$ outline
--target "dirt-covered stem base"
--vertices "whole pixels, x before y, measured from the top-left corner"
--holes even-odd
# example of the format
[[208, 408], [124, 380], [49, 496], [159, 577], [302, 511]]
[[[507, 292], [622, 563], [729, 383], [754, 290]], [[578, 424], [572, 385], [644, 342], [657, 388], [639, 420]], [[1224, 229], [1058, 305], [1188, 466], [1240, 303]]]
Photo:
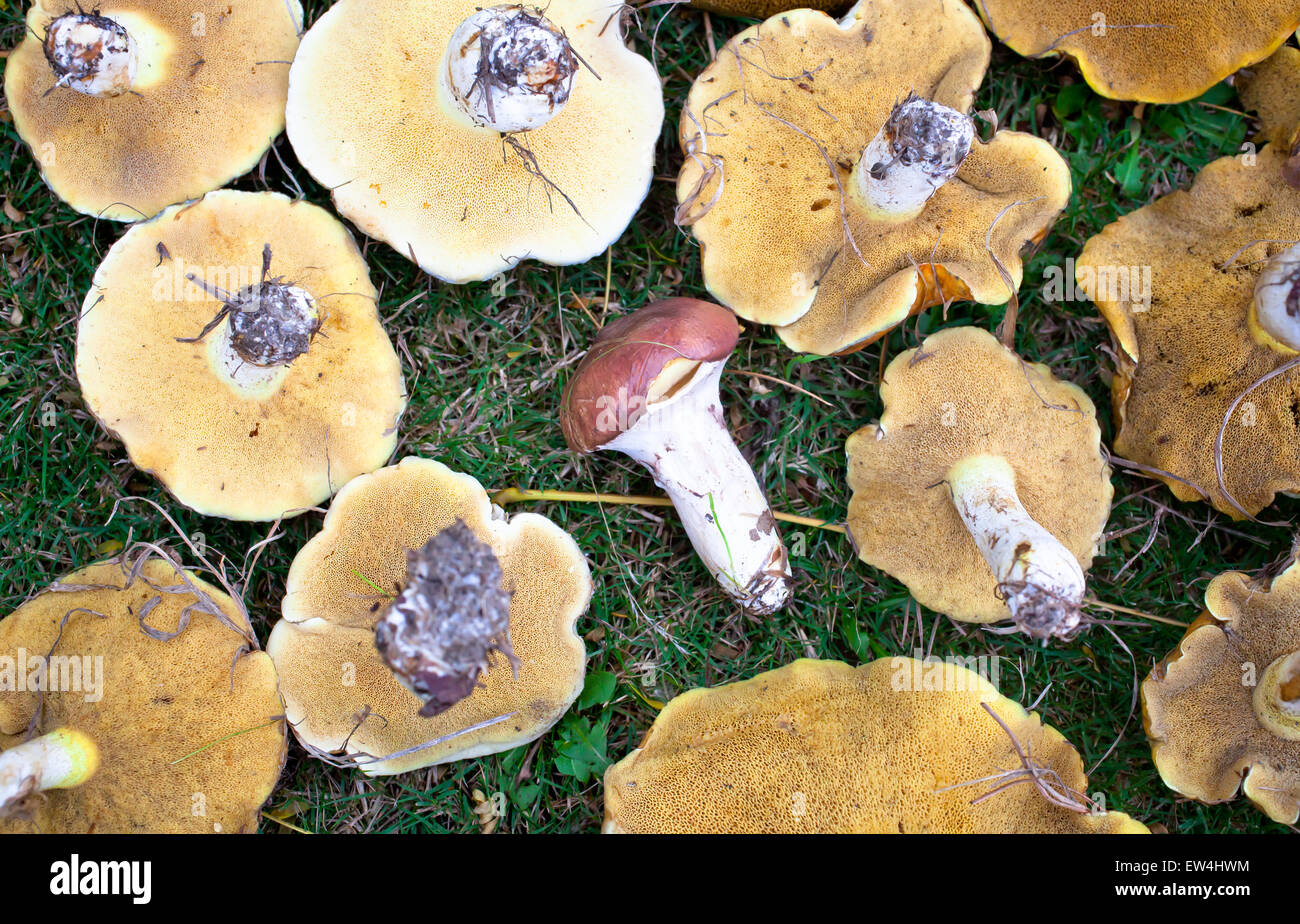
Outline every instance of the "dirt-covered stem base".
[[1061, 542], [1027, 514], [1016, 493], [1014, 471], [1002, 456], [976, 455], [962, 459], [951, 467], [946, 478], [955, 508], [995, 576], [1015, 625], [1036, 639], [1068, 637], [1079, 627], [1086, 578], [1077, 560]]
[[901, 221], [916, 217], [939, 188], [956, 174], [969, 153], [974, 134], [973, 121], [967, 116], [949, 107], [912, 95], [893, 108], [888, 119], [864, 151], [852, 174], [851, 192], [866, 211], [877, 218]]

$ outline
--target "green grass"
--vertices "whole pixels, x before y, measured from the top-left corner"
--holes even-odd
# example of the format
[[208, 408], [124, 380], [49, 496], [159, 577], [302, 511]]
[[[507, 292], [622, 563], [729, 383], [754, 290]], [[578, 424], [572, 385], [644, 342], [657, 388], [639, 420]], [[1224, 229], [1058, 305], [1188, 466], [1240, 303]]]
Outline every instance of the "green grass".
[[[310, 831], [474, 831], [471, 790], [508, 795], [504, 831], [596, 831], [602, 816], [600, 772], [634, 746], [655, 716], [650, 700], [755, 674], [805, 655], [855, 662], [923, 648], [966, 655], [996, 653], [1005, 659], [1003, 692], [1028, 704], [1052, 684], [1040, 711], [1077, 746], [1089, 767], [1126, 731], [1091, 780], [1111, 806], [1179, 832], [1281, 831], [1244, 800], [1211, 808], [1176, 798], [1156, 777], [1138, 716], [1129, 717], [1134, 666], [1114, 637], [1096, 628], [1074, 643], [1042, 649], [1021, 638], [996, 638], [914, 607], [902, 584], [857, 562], [843, 536], [786, 528], [787, 542], [797, 546], [798, 602], [776, 618], [750, 619], [729, 603], [698, 562], [670, 510], [549, 504], [534, 507], [573, 533], [591, 561], [597, 592], [578, 630], [587, 638], [589, 681], [584, 697], [556, 728], [533, 745], [503, 754], [380, 780], [325, 766], [295, 747], [269, 810]], [[168, 507], [183, 527], [238, 563], [267, 527], [206, 519], [177, 506], [153, 479], [132, 469], [121, 445], [99, 429], [81, 402], [72, 366], [77, 313], [99, 258], [122, 227], [78, 216], [50, 195], [5, 112], [1, 194], [24, 217], [0, 220], [0, 614], [64, 573], [99, 557], [101, 542], [136, 537], [165, 538], [166, 526], [145, 504], [132, 504], [106, 526], [116, 497], [147, 496]], [[555, 420], [560, 390], [597, 326], [578, 301], [604, 296], [607, 259], [568, 269], [526, 263], [494, 283], [453, 288], [431, 280], [384, 244], [365, 242], [383, 319], [404, 359], [411, 399], [398, 453], [434, 457], [491, 485], [650, 494], [654, 485], [632, 462], [611, 453], [583, 459], [567, 451]], [[1202, 101], [1145, 110], [1102, 100], [1082, 85], [1071, 64], [1023, 61], [999, 46], [975, 108], [996, 110], [1001, 124], [1052, 139], [1071, 166], [1076, 191], [1071, 205], [1026, 268], [1018, 342], [1020, 352], [1086, 389], [1100, 409], [1106, 442], [1114, 434], [1106, 375], [1106, 328], [1089, 303], [1043, 304], [1043, 271], [1075, 254], [1106, 222], [1189, 180], [1210, 160], [1236, 151], [1251, 129], [1230, 87], [1216, 87]], [[778, 510], [842, 519], [847, 501], [843, 441], [882, 411], [875, 384], [882, 344], [841, 360], [810, 359], [781, 348], [769, 328], [750, 328], [730, 368], [775, 374], [834, 403], [834, 411], [789, 388], [754, 388], [746, 375], [726, 376], [723, 397], [738, 417], [737, 434]], [[1207, 581], [1222, 570], [1258, 568], [1288, 551], [1287, 530], [1232, 522], [1203, 505], [1176, 504], [1163, 486], [1118, 472], [1111, 541], [1091, 572], [1091, 589], [1098, 598], [1187, 621], [1197, 615]], [[674, 139], [681, 100], [709, 57], [702, 15], [678, 11], [665, 18], [657, 49], [669, 110], [651, 196], [610, 255], [611, 314], [672, 294], [703, 295], [696, 244], [673, 224], [673, 178], [682, 159]], [[261, 639], [276, 619], [289, 563], [321, 521], [311, 514], [287, 523], [244, 593]], [[1175, 627], [1144, 623], [1116, 628], [1143, 675], [1181, 636]], [[892, 357], [944, 323], [937, 309], [895, 331], [882, 347]], [[997, 325], [1003, 309], [954, 304], [946, 324]], [[272, 156], [263, 183], [251, 175], [235, 186], [293, 193], [293, 184]], [[329, 204], [281, 137], [278, 152], [313, 201]], [[12, 0], [0, 7], [0, 47], [14, 47], [23, 29]], [[742, 24], [713, 17], [718, 44]], [[1156, 539], [1116, 580], [1117, 571], [1142, 547], [1154, 527]], [[1272, 513], [1290, 517], [1297, 504], [1283, 500]], [[327, 4], [308, 2], [312, 18]]]

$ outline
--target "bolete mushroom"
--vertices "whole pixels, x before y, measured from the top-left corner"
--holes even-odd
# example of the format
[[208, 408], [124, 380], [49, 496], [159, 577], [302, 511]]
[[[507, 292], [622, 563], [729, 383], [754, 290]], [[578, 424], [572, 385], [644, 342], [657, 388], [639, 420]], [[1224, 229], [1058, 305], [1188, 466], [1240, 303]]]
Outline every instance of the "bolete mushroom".
[[1267, 57], [1300, 26], [1300, 9], [1293, 0], [1256, 0], [1248, 4], [1226, 3], [1218, 0], [1058, 0], [1049, 4], [1034, 0], [977, 0], [976, 5], [993, 35], [1021, 55], [1034, 58], [1065, 55], [1075, 60], [1085, 81], [1100, 95], [1115, 99], [1176, 104], [1197, 97], [1234, 72]]
[[526, 258], [561, 265], [584, 262], [604, 250], [622, 233], [648, 192], [663, 115], [662, 88], [653, 66], [625, 45], [615, 11], [605, 0], [553, 0], [539, 8], [516, 4], [486, 6], [475, 0], [339, 0], [307, 32], [292, 69], [287, 113], [288, 135], [301, 163], [332, 193], [337, 210], [368, 235], [382, 239], [437, 278], [458, 283], [491, 278]]
[[1300, 327], [1287, 309], [1299, 293], [1300, 192], [1286, 181], [1288, 150], [1274, 142], [1253, 153], [1222, 158], [1206, 165], [1188, 191], [1175, 191], [1110, 223], [1086, 243], [1075, 269], [1079, 290], [1095, 302], [1110, 328], [1117, 363], [1112, 389], [1118, 427], [1116, 453], [1154, 470], [1180, 500], [1209, 500], [1215, 508], [1238, 518], [1259, 513], [1280, 492], [1300, 491], [1300, 422], [1293, 411], [1300, 398], [1300, 378], [1288, 367], [1300, 348]]
[[660, 300], [604, 326], [567, 384], [563, 397], [559, 421], [570, 449], [584, 454], [602, 450], [620, 451], [645, 466], [672, 501], [701, 560], [726, 592], [752, 613], [769, 614], [783, 607], [791, 597], [791, 575], [787, 554], [763, 490], [729, 433], [722, 412], [719, 382], [726, 362], [737, 343], [739, 326], [733, 313], [713, 303], [687, 298]]
[[839, 22], [820, 12], [805, 9], [780, 14], [735, 36], [696, 80], [686, 103], [679, 136], [685, 159], [678, 180], [678, 222], [688, 225], [701, 244], [703, 277], [712, 296], [747, 320], [774, 325], [785, 344], [804, 353], [835, 354], [859, 349], [919, 311], [959, 298], [1000, 305], [1010, 299], [1022, 278], [1021, 248], [1042, 238], [1066, 203], [1070, 192], [1069, 168], [1047, 141], [1005, 130], [982, 142], [967, 114], [989, 61], [990, 44], [979, 21], [964, 4], [942, 0], [898, 0], [883, 4], [862, 0]]
[[341, 755], [368, 774], [386, 775], [510, 749], [540, 737], [564, 714], [583, 689], [586, 653], [574, 626], [587, 607], [593, 587], [586, 561], [573, 539], [550, 520], [526, 512], [507, 519], [475, 479], [432, 461], [412, 457], [351, 482], [334, 499], [320, 532], [302, 548], [290, 569], [281, 619], [266, 646], [280, 674], [289, 719], [297, 739], [318, 756]]
[[1255, 580], [1237, 571], [1217, 576], [1206, 590], [1206, 610], [1191, 626], [1175, 650], [1141, 684], [1145, 723], [1155, 763], [1163, 782], [1182, 795], [1208, 803], [1229, 801], [1241, 790], [1272, 820], [1293, 826], [1300, 818], [1300, 620], [1300, 564], [1293, 562], [1276, 578]]
[[86, 403], [105, 428], [123, 441], [135, 466], [156, 475], [182, 503], [204, 514], [243, 520], [268, 520], [293, 515], [326, 499], [351, 478], [384, 465], [392, 453], [405, 400], [400, 363], [380, 323], [366, 264], [345, 226], [322, 208], [277, 194], [219, 191], [189, 205], [170, 208], [153, 220], [135, 225], [111, 248], [96, 273], [79, 322], [76, 369]]
[[6, 61], [5, 92], [16, 130], [32, 151], [49, 188], [77, 211], [120, 222], [151, 218], [167, 206], [198, 197], [253, 169], [283, 129], [289, 69], [304, 18], [299, 0], [105, 0], [88, 12], [72, 0], [34, 0], [27, 13], [27, 35]]
[[194, 573], [182, 570], [151, 548], [139, 544], [119, 559], [83, 568], [52, 585], [0, 621], [0, 833], [171, 833], [256, 832], [259, 811], [278, 779], [286, 757], [287, 735], [274, 666], [259, 648], [241, 604]]
[[885, 409], [879, 422], [858, 431], [847, 439], [849, 499], [847, 529], [861, 559], [903, 581], [919, 603], [960, 621], [986, 623], [1010, 619], [1016, 628], [1037, 639], [1071, 636], [1080, 626], [1086, 570], [1099, 549], [1113, 494], [1093, 404], [1081, 388], [1056, 379], [1046, 366], [1027, 363], [984, 330], [960, 326], [936, 333], [889, 363], [879, 389]]
[[1005, 697], [981, 675], [955, 664], [886, 657], [857, 668], [835, 661], [800, 660], [747, 680], [677, 695], [659, 714], [640, 747], [605, 771], [605, 832], [616, 833], [1146, 833], [1146, 827], [1121, 812], [1105, 812], [1089, 795], [1081, 758], [1060, 733]]
[[1283, 167], [1284, 178], [1292, 188], [1300, 188], [1300, 49], [1290, 46], [1283, 46], [1267, 59], [1237, 75], [1236, 86], [1244, 108], [1255, 111], [1260, 124], [1260, 138], [1285, 147], [1289, 156]]

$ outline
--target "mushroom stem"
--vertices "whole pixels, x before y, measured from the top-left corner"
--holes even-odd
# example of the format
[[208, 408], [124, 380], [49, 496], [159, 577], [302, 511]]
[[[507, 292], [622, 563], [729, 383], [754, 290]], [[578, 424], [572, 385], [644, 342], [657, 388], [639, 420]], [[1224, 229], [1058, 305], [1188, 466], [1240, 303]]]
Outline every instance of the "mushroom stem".
[[1253, 699], [1254, 710], [1261, 724], [1272, 733], [1284, 739], [1300, 741], [1300, 650], [1276, 658], [1265, 670], [1254, 690]]
[[217, 350], [221, 368], [232, 381], [244, 388], [254, 388], [275, 381], [283, 368], [308, 351], [313, 338], [321, 326], [320, 314], [311, 295], [299, 287], [273, 282], [265, 282], [242, 293], [231, 303], [228, 323], [222, 328]]
[[472, 694], [497, 653], [503, 654], [517, 674], [519, 665], [509, 642], [510, 591], [504, 588], [501, 566], [490, 545], [478, 539], [463, 521], [458, 520], [432, 537], [422, 548], [408, 552], [407, 582], [376, 625], [376, 648], [402, 684], [422, 700], [421, 717], [436, 716]]
[[719, 381], [725, 361], [701, 363], [662, 400], [648, 400], [646, 409], [636, 422], [604, 446], [624, 453], [644, 465], [672, 501], [700, 558], [722, 587], [748, 611], [765, 616], [783, 607], [791, 597], [791, 578], [787, 554], [776, 527], [776, 520], [749, 464], [739, 450], [722, 420]]
[[268, 244], [263, 253], [262, 281], [244, 288], [232, 295], [190, 273], [187, 279], [224, 304], [221, 311], [195, 338], [178, 338], [181, 343], [201, 342], [214, 327], [227, 318], [213, 347], [216, 364], [229, 381], [242, 388], [255, 389], [276, 381], [282, 369], [307, 352], [322, 323], [320, 312], [311, 294], [299, 287], [266, 277], [270, 267], [271, 252]]
[[1300, 243], [1290, 247], [1271, 259], [1256, 281], [1249, 319], [1249, 326], [1256, 340], [1280, 353], [1290, 356], [1300, 352]]
[[1014, 622], [1023, 631], [1037, 639], [1068, 636], [1079, 626], [1085, 583], [1083, 570], [1065, 545], [1029, 516], [1016, 495], [1014, 471], [1002, 456], [975, 455], [961, 459], [948, 470], [947, 480], [955, 507], [998, 582]]
[[40, 791], [71, 788], [82, 784], [93, 776], [99, 765], [99, 750], [93, 740], [83, 733], [69, 728], [60, 728], [0, 753], [0, 819], [21, 810], [21, 806], [28, 797]]
[[82, 13], [67, 13], [54, 20], [47, 28], [44, 46], [45, 55], [56, 77], [56, 86], [68, 88], [87, 95], [104, 98], [119, 96], [129, 91], [135, 81], [137, 68], [137, 53], [134, 40], [121, 24], [103, 15]]
[[540, 10], [531, 10], [515, 3], [478, 10], [464, 21], [451, 36], [441, 77], [456, 109], [473, 124], [503, 133], [527, 131], [541, 126], [558, 114], [568, 100], [579, 61], [563, 31], [547, 20]]
[[968, 154], [974, 135], [974, 124], [967, 115], [913, 94], [895, 107], [878, 133], [866, 148], [853, 171], [851, 187], [859, 202], [873, 217], [901, 221], [916, 217], [939, 187], [955, 176]]

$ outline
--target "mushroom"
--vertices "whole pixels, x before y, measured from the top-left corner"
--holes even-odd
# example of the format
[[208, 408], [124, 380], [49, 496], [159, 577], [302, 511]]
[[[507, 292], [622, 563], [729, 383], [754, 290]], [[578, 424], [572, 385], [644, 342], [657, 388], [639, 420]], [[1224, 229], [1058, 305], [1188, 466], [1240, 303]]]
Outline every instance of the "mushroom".
[[332, 194], [337, 210], [368, 235], [386, 241], [434, 277], [459, 283], [491, 278], [527, 258], [558, 265], [581, 263], [602, 252], [624, 231], [649, 189], [663, 114], [662, 88], [652, 65], [626, 46], [607, 0], [552, 0], [541, 9], [517, 4], [484, 7], [475, 0], [339, 0], [307, 32], [292, 69], [287, 113], [288, 135], [300, 161]]
[[384, 465], [393, 451], [405, 397], [399, 361], [377, 317], [377, 296], [361, 254], [345, 227], [322, 208], [277, 194], [218, 191], [193, 204], [168, 209], [152, 221], [136, 224], [111, 248], [96, 273], [79, 321], [75, 369], [88, 407], [105, 428], [123, 441], [136, 467], [155, 474], [182, 503], [204, 514], [243, 520], [267, 520], [294, 515], [321, 502], [351, 478]]
[[1289, 156], [1283, 168], [1284, 177], [1290, 186], [1300, 189], [1300, 49], [1290, 46], [1282, 46], [1269, 58], [1237, 75], [1235, 84], [1245, 109], [1255, 111], [1259, 119], [1262, 138], [1285, 147]]
[[587, 562], [572, 538], [548, 519], [526, 512], [507, 519], [475, 479], [432, 461], [412, 457], [351, 482], [334, 499], [320, 532], [303, 547], [290, 568], [280, 622], [273, 629], [266, 647], [281, 677], [288, 718], [298, 740], [316, 756], [344, 755], [344, 762], [372, 775], [387, 775], [511, 749], [540, 737], [565, 713], [584, 687], [585, 651], [574, 626], [588, 605], [593, 588]]
[[810, 9], [780, 14], [735, 36], [693, 83], [679, 130], [685, 159], [678, 180], [679, 218], [701, 243], [703, 279], [714, 298], [747, 320], [776, 326], [781, 339], [794, 350], [828, 355], [858, 350], [917, 312], [959, 298], [1000, 305], [1012, 297], [1022, 277], [1021, 248], [1042, 238], [1069, 198], [1069, 167], [1047, 142], [1024, 133], [997, 131], [987, 143], [977, 137], [967, 112], [989, 62], [990, 44], [978, 20], [963, 4], [943, 0], [898, 0], [885, 4], [860, 2], [840, 22]]
[[1065, 55], [1075, 60], [1085, 81], [1098, 93], [1109, 98], [1157, 103], [1178, 103], [1195, 98], [1232, 73], [1267, 57], [1300, 26], [1300, 10], [1293, 0], [1256, 0], [1248, 4], [1226, 4], [1219, 0], [1168, 0], [1156, 4], [1148, 0], [1059, 0], [1050, 4], [1032, 0], [980, 0], [975, 4], [994, 36], [1023, 56], [1035, 58]]
[[721, 306], [687, 297], [659, 301], [604, 326], [570, 379], [563, 396], [559, 421], [570, 449], [585, 454], [601, 450], [620, 451], [645, 466], [672, 501], [698, 555], [719, 584], [749, 612], [766, 615], [783, 607], [791, 597], [791, 571], [772, 511], [750, 465], [734, 443], [724, 421], [718, 384], [727, 359], [737, 344], [739, 326], [733, 314]]
[[879, 423], [860, 429], [846, 441], [851, 492], [846, 527], [861, 559], [903, 581], [919, 603], [960, 621], [985, 623], [1007, 620], [1035, 639], [1072, 636], [1080, 625], [1086, 570], [1098, 551], [1113, 494], [1093, 404], [1079, 387], [1057, 380], [1046, 366], [1027, 363], [984, 330], [958, 326], [935, 334], [890, 362], [879, 389], [885, 409]]
[[1206, 589], [1206, 611], [1192, 624], [1174, 652], [1156, 666], [1141, 686], [1145, 723], [1155, 763], [1163, 782], [1180, 794], [1209, 804], [1232, 800], [1240, 789], [1272, 820], [1293, 826], [1300, 818], [1300, 624], [1295, 615], [1300, 606], [1300, 565], [1293, 560], [1278, 577], [1256, 581], [1237, 571], [1220, 574]]
[[88, 12], [68, 0], [34, 0], [28, 11], [26, 36], [6, 61], [4, 90], [17, 132], [34, 154], [44, 179], [57, 196], [79, 212], [113, 220], [131, 222], [152, 217], [167, 206], [202, 196], [254, 168], [283, 129], [289, 65], [296, 51], [304, 16], [299, 0], [244, 0], [233, 5], [225, 0], [110, 0]]
[[1105, 812], [1087, 794], [1088, 781], [1079, 755], [1060, 733], [1005, 697], [981, 675], [955, 664], [894, 657], [855, 668], [836, 661], [799, 660], [751, 679], [677, 695], [660, 713], [640, 746], [604, 774], [606, 833], [1146, 833], [1146, 827], [1121, 812]]
[[268, 798], [284, 765], [288, 740], [273, 663], [258, 647], [241, 603], [142, 544], [129, 549], [124, 557], [81, 569], [38, 594], [0, 622], [0, 833], [161, 833], [256, 832], [259, 809]]
[[1300, 262], [1300, 192], [1287, 182], [1288, 149], [1274, 142], [1254, 153], [1222, 158], [1205, 166], [1189, 191], [1175, 191], [1111, 223], [1086, 243], [1075, 270], [1080, 291], [1095, 302], [1110, 328], [1117, 363], [1112, 388], [1118, 426], [1115, 452], [1154, 471], [1180, 500], [1209, 500], [1215, 508], [1236, 517], [1252, 516], [1273, 502], [1276, 492], [1300, 491], [1300, 427], [1293, 410], [1300, 397], [1300, 377], [1287, 371], [1300, 345], [1300, 332], [1284, 307], [1297, 294], [1295, 271]]

